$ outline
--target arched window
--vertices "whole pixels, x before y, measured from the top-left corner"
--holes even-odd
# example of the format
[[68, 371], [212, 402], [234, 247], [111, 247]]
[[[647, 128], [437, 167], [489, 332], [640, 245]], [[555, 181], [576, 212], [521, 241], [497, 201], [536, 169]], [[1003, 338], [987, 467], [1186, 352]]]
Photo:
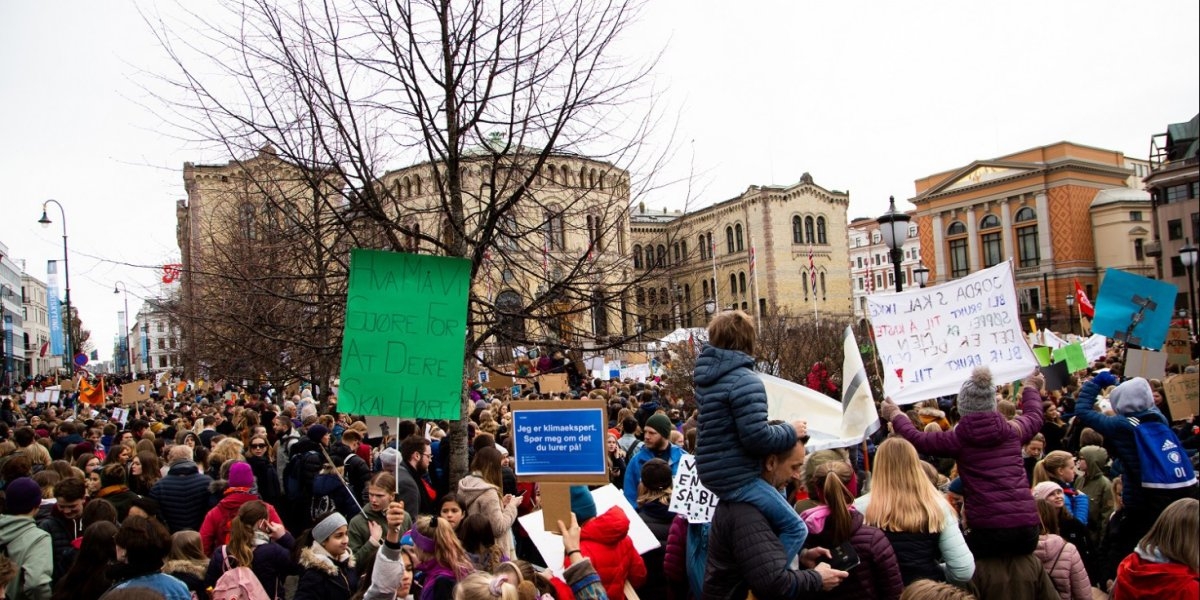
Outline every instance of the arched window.
[[410, 178], [406, 177], [403, 179], [404, 189], [404, 197], [409, 198], [413, 196], [413, 191], [412, 182]]
[[826, 297], [826, 277], [824, 271], [819, 274], [819, 285], [821, 294], [821, 298], [823, 301]]
[[680, 246], [678, 242], [674, 242], [672, 246], [674, 264], [679, 264], [681, 261], [680, 250]]
[[739, 253], [744, 250], [743, 237], [743, 232], [741, 224], [737, 224], [735, 227], [736, 248]]
[[708, 232], [706, 235], [706, 238], [703, 245], [707, 248], [708, 254], [707, 258], [710, 260], [714, 259], [715, 247], [713, 244], [712, 232]]
[[657, 304], [657, 288], [651, 287], [648, 292], [649, 304], [652, 306]]
[[709, 281], [706, 279], [702, 281], [702, 290], [704, 298], [709, 298]]
[[1016, 213], [1015, 222], [1019, 223], [1023, 222], [1036, 220], [1036, 213], [1031, 207], [1023, 207]]
[[989, 214], [980, 219], [979, 227], [983, 232], [980, 237], [983, 265], [986, 269], [1003, 261], [1002, 240], [1002, 233], [998, 229], [1001, 225], [999, 218], [994, 215]]
[[809, 276], [807, 272], [801, 272], [801, 278], [805, 300], [807, 301], [809, 296]]
[[740, 272], [738, 276], [739, 286], [739, 292], [744, 295], [746, 292], [746, 277], [745, 272]]
[[698, 239], [698, 244], [700, 256], [700, 260], [708, 260], [707, 251], [707, 247], [705, 243], [705, 238], [703, 234], [701, 234]]
[[667, 259], [667, 254], [665, 246], [661, 244], [657, 246], [657, 260], [655, 266], [660, 267], [665, 266]]
[[544, 215], [543, 231], [544, 233], [546, 247], [550, 250], [563, 250], [565, 247], [565, 221], [561, 211], [557, 206], [550, 206]]
[[814, 221], [813, 217], [809, 216], [805, 218], [805, 228], [806, 242], [812, 244], [810, 243], [815, 243]]
[[690, 306], [691, 302], [690, 284], [684, 284], [683, 290], [684, 294], [684, 302], [685, 306]]
[[735, 252], [734, 237], [733, 229], [731, 226], [727, 226], [726, 230], [727, 246], [727, 254], [732, 254]]
[[683, 264], [688, 262], [688, 249], [686, 240], [681, 240], [679, 244], [681, 250], [682, 260]]
[[671, 300], [666, 287], [661, 287], [659, 290], [659, 294], [660, 302], [665, 305], [666, 304], [670, 304]]
[[793, 244], [803, 244], [802, 218], [798, 216], [792, 216], [792, 232]]
[[1024, 207], [1017, 212], [1015, 220], [1020, 225], [1016, 228], [1017, 246], [1020, 267], [1034, 267], [1040, 265], [1040, 247], [1038, 239], [1038, 227], [1036, 214], [1030, 207]]
[[652, 246], [648, 245], [645, 248], [645, 267], [648, 271], [653, 268], [655, 262], [654, 255], [654, 250]]
[[982, 230], [1000, 227], [1001, 225], [999, 218], [989, 213], [982, 218], [979, 224], [979, 228]]
[[952, 278], [964, 277], [969, 273], [968, 242], [966, 238], [967, 228], [962, 222], [956, 221], [947, 228], [947, 236], [957, 236], [947, 240], [950, 257], [950, 274]]
[[600, 289], [593, 290], [592, 303], [593, 334], [597, 337], [604, 337], [608, 335], [608, 321], [607, 300], [604, 291]]
[[523, 302], [520, 295], [516, 292], [511, 290], [507, 290], [500, 293], [495, 300], [495, 306], [498, 336], [504, 339], [512, 341], [521, 341], [525, 335], [525, 330], [523, 308]]
[[948, 227], [947, 232], [947, 236], [951, 236], [963, 234], [967, 232], [966, 226], [961, 222], [955, 221]]
[[414, 175], [415, 191], [418, 196], [422, 195], [422, 181], [420, 175]]
[[645, 305], [646, 300], [646, 296], [644, 288], [638, 287], [635, 292], [635, 299], [637, 306], [641, 307]]
[[730, 291], [732, 295], [737, 295], [737, 279], [736, 274], [731, 273], [729, 277], [730, 277], [730, 283], [731, 289]]
[[256, 239], [255, 215], [255, 207], [251, 204], [247, 202], [242, 204], [239, 208], [239, 229], [245, 240], [252, 240]]
[[817, 229], [817, 243], [822, 245], [827, 244], [826, 223], [824, 216], [818, 216], [816, 221]]
[[639, 269], [643, 268], [642, 250], [642, 246], [640, 244], [634, 246], [633, 251], [633, 261], [635, 269]]

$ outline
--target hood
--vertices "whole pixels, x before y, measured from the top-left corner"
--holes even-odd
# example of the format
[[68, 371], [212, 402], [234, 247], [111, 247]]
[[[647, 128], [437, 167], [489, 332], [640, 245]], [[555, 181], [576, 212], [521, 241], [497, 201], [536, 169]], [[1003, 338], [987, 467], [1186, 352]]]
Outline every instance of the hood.
[[[319, 570], [331, 576], [338, 576], [339, 569], [333, 558], [320, 544], [313, 542], [310, 546], [301, 550], [298, 561], [301, 568], [311, 568]], [[354, 568], [353, 556], [348, 552], [342, 558], [342, 562], [347, 563], [349, 567]]]
[[728, 373], [740, 368], [752, 368], [754, 363], [753, 358], [740, 351], [717, 348], [710, 345], [703, 348], [695, 363], [694, 374], [696, 386], [708, 386], [714, 384]]
[[218, 503], [217, 506], [222, 512], [235, 515], [242, 505], [253, 500], [261, 500], [258, 496], [252, 493], [239, 491], [226, 494]]
[[928, 417], [937, 420], [945, 418], [945, 413], [937, 408], [923, 407], [918, 410], [918, 415], [922, 417]]
[[1103, 448], [1099, 446], [1090, 445], [1082, 447], [1079, 451], [1079, 456], [1086, 461], [1086, 469], [1083, 479], [1088, 480], [1093, 479], [1102, 475], [1105, 465], [1107, 465], [1109, 458], [1108, 452]]
[[206, 573], [208, 565], [208, 561], [174, 560], [168, 560], [163, 565], [162, 572], [167, 574], [180, 573], [185, 573], [202, 580], [206, 577]]
[[172, 463], [168, 471], [168, 476], [187, 476], [199, 473], [199, 466], [193, 461], [185, 460]]
[[1139, 552], [1133, 552], [1119, 565], [1117, 581], [1124, 591], [1136, 591], [1130, 598], [1175, 597], [1174, 593], [1178, 593], [1182, 589], [1181, 582], [1190, 581], [1194, 583], [1197, 575], [1185, 565], [1171, 562], [1161, 563], [1145, 559]]
[[629, 534], [630, 519], [619, 506], [613, 506], [605, 512], [586, 522], [581, 528], [580, 539], [599, 543], [608, 546], [614, 545]]
[[228, 486], [228, 481], [223, 479], [213, 479], [209, 485], [208, 490], [210, 494], [219, 497], [223, 495]]
[[476, 474], [472, 474], [465, 477], [459, 482], [458, 495], [459, 499], [469, 506], [485, 493], [489, 491], [493, 491], [500, 492], [497, 488], [488, 483]]
[[989, 446], [997, 444], [1008, 437], [1015, 435], [1015, 431], [1005, 418], [997, 412], [992, 411], [968, 413], [961, 418], [957, 427], [971, 441], [973, 446]]
[[[825, 524], [829, 514], [828, 506], [822, 504], [804, 511], [801, 516], [811, 535], [822, 536]], [[863, 525], [863, 515], [852, 505], [848, 505], [851, 518], [851, 533], [857, 530]]]
[[0, 540], [4, 540], [5, 544], [11, 544], [20, 537], [32, 530], [38, 530], [36, 522], [31, 518], [23, 516], [5, 515], [0, 515]]
[[1053, 559], [1065, 546], [1067, 542], [1060, 535], [1048, 534], [1039, 536], [1037, 547], [1041, 557], [1047, 557]]

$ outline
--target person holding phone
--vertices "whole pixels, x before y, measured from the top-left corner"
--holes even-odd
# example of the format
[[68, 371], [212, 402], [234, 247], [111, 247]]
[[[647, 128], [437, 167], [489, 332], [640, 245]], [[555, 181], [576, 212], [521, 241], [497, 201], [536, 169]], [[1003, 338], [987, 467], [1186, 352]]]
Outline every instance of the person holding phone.
[[242, 504], [229, 526], [229, 543], [217, 547], [212, 554], [205, 578], [206, 585], [211, 588], [226, 571], [226, 564], [230, 567], [248, 566], [273, 600], [283, 600], [285, 591], [285, 579], [291, 575], [299, 574], [299, 568], [290, 555], [295, 540], [283, 525], [270, 519], [267, 505], [258, 499]]

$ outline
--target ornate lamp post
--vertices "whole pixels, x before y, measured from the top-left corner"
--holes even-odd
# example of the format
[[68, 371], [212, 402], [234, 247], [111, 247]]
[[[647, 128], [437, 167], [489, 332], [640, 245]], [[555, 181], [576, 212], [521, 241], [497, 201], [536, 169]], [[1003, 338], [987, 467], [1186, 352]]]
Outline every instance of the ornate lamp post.
[[896, 211], [894, 196], [889, 198], [889, 211], [877, 219], [885, 245], [890, 249], [890, 257], [894, 267], [894, 275], [896, 292], [903, 291], [901, 265], [903, 258], [903, 246], [908, 234], [908, 225], [911, 219], [909, 215]]
[[1068, 306], [1068, 316], [1070, 332], [1072, 334], [1074, 334], [1074, 327], [1075, 321], [1073, 315], [1073, 306], [1075, 301], [1074, 294], [1068, 294], [1065, 298], [1066, 305]]
[[920, 288], [924, 288], [928, 281], [929, 273], [929, 269], [920, 264], [913, 270], [914, 278]]

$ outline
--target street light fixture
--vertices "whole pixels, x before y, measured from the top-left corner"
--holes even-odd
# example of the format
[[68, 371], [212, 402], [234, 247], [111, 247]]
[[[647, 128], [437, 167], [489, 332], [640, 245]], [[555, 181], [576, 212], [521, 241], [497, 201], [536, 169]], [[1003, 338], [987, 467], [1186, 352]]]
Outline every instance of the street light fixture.
[[67, 228], [64, 208], [57, 200], [49, 199], [43, 202], [43, 213], [37, 222], [47, 229], [52, 222], [47, 213], [48, 204], [53, 204], [59, 209], [63, 224], [62, 229], [64, 270], [65, 280], [65, 299], [67, 320], [64, 332], [64, 363], [70, 373], [72, 369], [72, 363], [74, 356], [74, 350], [71, 344], [71, 328], [74, 318], [71, 305], [69, 260]]
[[1074, 334], [1074, 325], [1075, 321], [1073, 315], [1073, 306], [1075, 302], [1074, 294], [1068, 294], [1065, 298], [1066, 305], [1068, 306], [1068, 316], [1070, 332], [1072, 334]]
[[913, 270], [914, 278], [919, 287], [924, 288], [928, 281], [929, 273], [929, 269], [927, 268], [921, 263]]
[[1197, 332], [1198, 328], [1196, 323], [1197, 307], [1194, 277], [1194, 267], [1197, 261], [1197, 256], [1200, 251], [1196, 247], [1191, 244], [1190, 239], [1185, 238], [1185, 246], [1179, 249], [1179, 257], [1186, 270], [1188, 283], [1189, 295], [1189, 303], [1191, 319], [1191, 331], [1193, 336], [1200, 335]]
[[877, 219], [885, 245], [890, 249], [890, 257], [894, 267], [894, 275], [896, 292], [901, 292], [903, 288], [901, 278], [901, 265], [903, 257], [902, 249], [908, 234], [908, 225], [912, 217], [896, 210], [894, 196], [890, 196], [889, 201], [889, 211]]
[[128, 370], [129, 374], [133, 375], [132, 350], [129, 341], [129, 333], [128, 318], [129, 314], [128, 305], [128, 293], [126, 285], [121, 281], [117, 281], [114, 286], [113, 294], [117, 294], [124, 291], [124, 305], [123, 320], [124, 336], [122, 340], [125, 351], [126, 366]]

